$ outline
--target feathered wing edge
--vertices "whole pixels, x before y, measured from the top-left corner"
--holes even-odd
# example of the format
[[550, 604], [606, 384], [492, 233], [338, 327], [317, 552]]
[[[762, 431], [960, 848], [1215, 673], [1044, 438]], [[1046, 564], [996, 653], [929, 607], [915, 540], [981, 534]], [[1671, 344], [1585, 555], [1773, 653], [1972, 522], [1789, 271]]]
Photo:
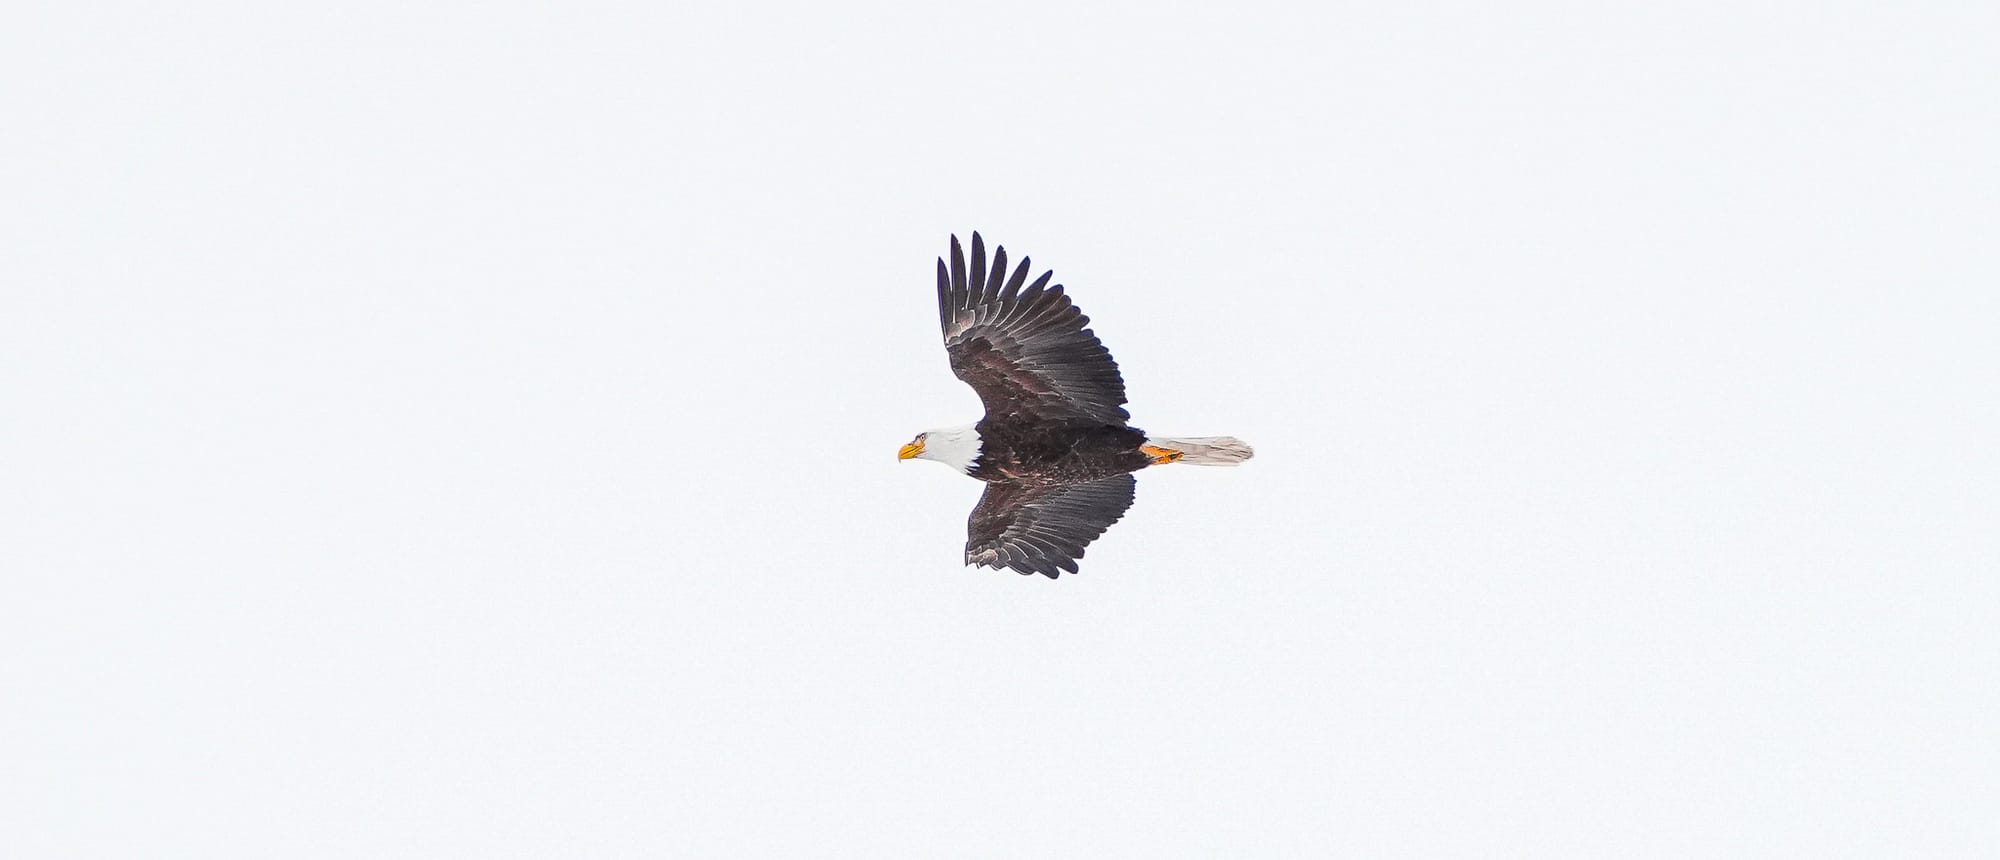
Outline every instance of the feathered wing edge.
[[941, 330], [955, 374], [974, 388], [992, 416], [1012, 413], [1034, 418], [1059, 418], [1122, 425], [1128, 420], [1123, 379], [1112, 356], [1088, 325], [1091, 319], [1073, 304], [1060, 284], [1050, 287], [1051, 269], [1029, 284], [1032, 258], [1024, 257], [1009, 277], [1005, 247], [996, 248], [989, 268], [982, 236], [973, 233], [970, 264], [956, 236], [951, 237], [951, 261], [937, 260], [937, 284]]
[[[997, 247], [989, 271], [982, 235], [973, 232], [971, 265], [968, 273], [966, 255], [956, 235], [951, 236], [951, 256], [949, 267], [943, 257], [938, 258], [938, 292], [941, 328], [947, 343], [973, 326], [1004, 328], [1025, 318], [1033, 311], [1037, 319], [1058, 314], [1065, 308], [1073, 307], [1063, 292], [1063, 285], [1048, 286], [1054, 271], [1046, 271], [1030, 285], [1026, 282], [1032, 267], [1032, 258], [1023, 256], [1011, 278], [1007, 277], [1007, 253], [1004, 246]], [[1089, 321], [1079, 313], [1078, 328]], [[995, 313], [1004, 304], [1006, 313]]]
[[969, 519], [966, 564], [1057, 578], [1063, 570], [1075, 574], [1086, 547], [1118, 521], [1134, 502], [1136, 481], [1130, 473], [1084, 483], [1061, 485], [1033, 485], [1014, 483], [989, 483]]

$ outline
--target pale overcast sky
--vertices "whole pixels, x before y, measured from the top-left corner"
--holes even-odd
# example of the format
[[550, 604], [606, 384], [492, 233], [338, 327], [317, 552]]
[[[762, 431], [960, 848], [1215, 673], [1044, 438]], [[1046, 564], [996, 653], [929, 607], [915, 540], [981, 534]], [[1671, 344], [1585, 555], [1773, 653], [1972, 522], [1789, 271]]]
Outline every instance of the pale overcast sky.
[[[2000, 408], [2000, 158], [1993, 4], [1120, 4], [30, 3], [0, 29], [0, 746], [0, 855], [16, 858], [1990, 856], [2000, 853]], [[1124, 367], [1135, 425], [1166, 435], [1238, 434], [1260, 453], [1241, 470], [1171, 468], [1142, 474], [1134, 509], [1061, 581], [960, 567], [975, 481], [894, 454], [917, 431], [979, 417], [940, 349], [931, 274], [950, 234], [974, 231], [1057, 272]]]

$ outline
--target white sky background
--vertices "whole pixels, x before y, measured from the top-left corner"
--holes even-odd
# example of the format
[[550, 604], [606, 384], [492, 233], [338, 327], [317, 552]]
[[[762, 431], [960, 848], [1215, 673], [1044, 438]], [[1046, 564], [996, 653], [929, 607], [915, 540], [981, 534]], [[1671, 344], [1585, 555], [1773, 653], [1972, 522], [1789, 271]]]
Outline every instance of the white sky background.
[[[1308, 856], [1989, 856], [2000, 851], [2000, 457], [1995, 457], [2000, 210], [1999, 15], [1990, 4], [1431, 5], [1178, 11], [1157, 6], [621, 6], [352, 3], [14, 6], [0, 35], [0, 690], [0, 853], [10, 857]], [[933, 258], [971, 229], [1058, 272], [1125, 369], [1136, 424], [1159, 433], [1242, 435], [1260, 451], [1245, 469], [1147, 472], [1135, 508], [1061, 581], [959, 567], [974, 481], [893, 455], [917, 430], [975, 420], [978, 401], [947, 370], [933, 308]]]

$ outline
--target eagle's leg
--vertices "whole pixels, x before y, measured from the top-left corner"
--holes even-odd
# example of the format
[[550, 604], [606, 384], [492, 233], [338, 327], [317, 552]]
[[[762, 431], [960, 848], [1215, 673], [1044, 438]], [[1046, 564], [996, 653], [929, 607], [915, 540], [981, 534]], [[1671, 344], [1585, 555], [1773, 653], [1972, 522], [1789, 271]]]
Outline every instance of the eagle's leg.
[[1176, 462], [1184, 456], [1184, 451], [1150, 445], [1142, 445], [1140, 450], [1152, 459], [1152, 465], [1158, 465]]

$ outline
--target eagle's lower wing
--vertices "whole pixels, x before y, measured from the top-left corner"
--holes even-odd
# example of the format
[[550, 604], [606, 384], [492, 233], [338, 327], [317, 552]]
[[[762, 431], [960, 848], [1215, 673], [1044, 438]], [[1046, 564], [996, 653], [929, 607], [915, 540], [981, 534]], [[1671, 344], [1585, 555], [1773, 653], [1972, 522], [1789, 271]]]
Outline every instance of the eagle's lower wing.
[[966, 564], [1011, 569], [1024, 574], [1039, 573], [1055, 579], [1061, 570], [1077, 573], [1076, 559], [1083, 557], [1085, 547], [1115, 523], [1132, 504], [1136, 482], [1132, 475], [1124, 474], [1089, 482], [1064, 485], [1025, 484], [1008, 482], [989, 483], [969, 521]]
[[1060, 285], [1044, 289], [1054, 273], [1048, 272], [1024, 288], [1031, 262], [1025, 257], [1009, 278], [1005, 248], [997, 248], [989, 270], [981, 237], [974, 232], [970, 273], [956, 235], [951, 238], [951, 264], [938, 260], [938, 296], [942, 330], [953, 372], [977, 392], [990, 419], [1014, 418], [1041, 421], [1097, 423], [1122, 426], [1128, 419], [1124, 384], [1115, 361], [1087, 325], [1090, 319], [1072, 304]]

